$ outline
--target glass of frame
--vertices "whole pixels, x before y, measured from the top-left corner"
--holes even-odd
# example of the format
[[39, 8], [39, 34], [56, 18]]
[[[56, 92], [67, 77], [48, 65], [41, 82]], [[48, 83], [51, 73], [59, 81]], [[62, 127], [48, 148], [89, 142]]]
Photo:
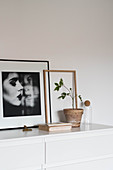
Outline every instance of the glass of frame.
[[[48, 117], [48, 113], [51, 113], [50, 115], [50, 121], [51, 123], [54, 123], [54, 122], [59, 122], [59, 118], [57, 118], [57, 116], [55, 117], [56, 118], [56, 120], [54, 118], [55, 115], [54, 114], [55, 114], [54, 110], [52, 111], [52, 107], [51, 107], [52, 99], [50, 105], [48, 105], [48, 91], [49, 91], [49, 89], [47, 85], [47, 79], [48, 79], [48, 76], [47, 76], [48, 74], [47, 73], [49, 73], [49, 75], [51, 79], [51, 76], [50, 73], [54, 73], [54, 75], [55, 75], [55, 73], [59, 73], [61, 75], [62, 73], [67, 75], [67, 72], [69, 75], [72, 75], [70, 77], [72, 77], [72, 81], [73, 81], [73, 93], [74, 93], [75, 99], [74, 99], [74, 106], [75, 106], [75, 108], [77, 108], [77, 85], [76, 85], [76, 71], [75, 70], [43, 70], [44, 73], [45, 113], [46, 114], [46, 123], [49, 123], [49, 117]], [[51, 85], [51, 81], [50, 81], [50, 85]], [[53, 115], [52, 113], [54, 113]], [[55, 121], [58, 120], [58, 121]], [[55, 76], [54, 77], [55, 77]], [[50, 107], [50, 108], [49, 107]], [[59, 117], [59, 116], [58, 116]]]
[[[37, 126], [38, 124], [45, 123], [45, 109], [44, 104], [45, 106], [44, 99], [44, 87], [43, 80], [44, 82], [43, 75], [43, 70], [47, 69], [48, 71], [49, 67], [49, 62], [47, 61], [41, 61], [21, 60], [7, 60], [1, 59], [0, 62], [0, 129], [19, 128], [24, 126], [25, 125], [29, 127]], [[48, 84], [48, 80], [47, 78], [47, 82]]]

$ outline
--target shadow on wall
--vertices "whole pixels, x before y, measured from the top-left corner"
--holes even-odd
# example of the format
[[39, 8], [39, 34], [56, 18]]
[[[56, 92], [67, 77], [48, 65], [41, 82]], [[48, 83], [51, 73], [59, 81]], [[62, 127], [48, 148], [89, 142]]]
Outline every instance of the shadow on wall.
[[62, 122], [66, 122], [66, 117], [65, 119], [64, 111], [63, 110], [59, 110], [58, 113], [59, 121]]

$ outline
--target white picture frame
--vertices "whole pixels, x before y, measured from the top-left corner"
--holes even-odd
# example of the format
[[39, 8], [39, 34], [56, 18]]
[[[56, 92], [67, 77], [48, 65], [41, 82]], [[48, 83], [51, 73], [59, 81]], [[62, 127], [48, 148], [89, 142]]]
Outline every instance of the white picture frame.
[[[45, 122], [45, 106], [44, 95], [43, 70], [48, 69], [49, 69], [49, 61], [33, 60], [8, 60], [0, 59], [0, 129], [21, 128], [23, 128], [25, 124], [27, 127], [31, 127], [38, 126], [38, 124], [46, 123]], [[49, 85], [49, 79], [48, 77], [47, 82]], [[16, 93], [13, 93], [15, 89]], [[49, 118], [50, 116], [50, 112], [48, 116]], [[50, 97], [48, 100], [50, 101]], [[18, 89], [17, 87], [18, 84]]]

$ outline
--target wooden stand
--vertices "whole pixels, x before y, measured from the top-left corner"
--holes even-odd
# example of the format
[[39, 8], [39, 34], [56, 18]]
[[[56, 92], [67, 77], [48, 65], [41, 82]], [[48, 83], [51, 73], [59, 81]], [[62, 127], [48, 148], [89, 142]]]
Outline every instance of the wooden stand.
[[62, 131], [71, 130], [72, 128], [72, 124], [70, 123], [53, 123], [49, 124], [40, 124], [39, 126], [39, 130], [49, 131], [53, 132], [54, 131]]

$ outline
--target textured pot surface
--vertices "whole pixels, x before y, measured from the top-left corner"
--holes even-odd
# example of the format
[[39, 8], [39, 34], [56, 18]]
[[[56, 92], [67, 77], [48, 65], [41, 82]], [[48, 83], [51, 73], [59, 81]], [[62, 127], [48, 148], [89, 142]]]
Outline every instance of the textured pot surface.
[[83, 109], [64, 109], [64, 113], [66, 118], [66, 121], [72, 123], [72, 126], [75, 127], [79, 127], [80, 125], [81, 120], [83, 112]]

